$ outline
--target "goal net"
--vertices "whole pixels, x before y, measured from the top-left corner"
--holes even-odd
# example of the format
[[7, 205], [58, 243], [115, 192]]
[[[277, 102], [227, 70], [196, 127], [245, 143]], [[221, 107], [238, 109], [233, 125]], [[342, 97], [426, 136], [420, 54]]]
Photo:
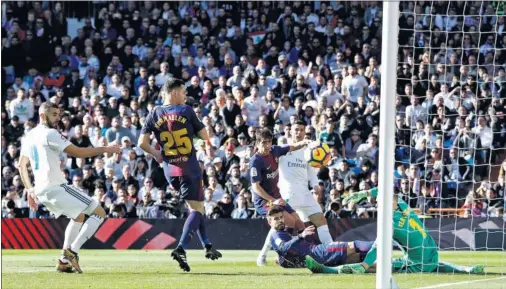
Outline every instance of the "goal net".
[[[394, 182], [397, 195], [415, 211], [434, 240], [439, 250], [439, 262], [444, 261], [457, 265], [468, 266], [485, 265], [485, 273], [481, 275], [475, 274], [466, 268], [457, 266], [454, 273], [440, 263], [432, 273], [412, 274], [399, 269], [403, 273], [392, 275], [400, 288], [506, 288], [505, 188], [506, 98], [506, 50], [505, 1], [410, 1], [399, 3], [397, 71], [396, 91], [382, 97], [395, 97], [395, 155]], [[430, 258], [422, 258], [414, 268], [430, 268]], [[381, 107], [383, 114], [393, 111], [393, 107]], [[393, 66], [383, 70], [393, 74]], [[394, 258], [403, 254], [393, 251]], [[408, 250], [417, 248], [408, 244]], [[430, 252], [430, 248], [424, 248], [423, 252]], [[383, 18], [384, 25], [389, 22]]]

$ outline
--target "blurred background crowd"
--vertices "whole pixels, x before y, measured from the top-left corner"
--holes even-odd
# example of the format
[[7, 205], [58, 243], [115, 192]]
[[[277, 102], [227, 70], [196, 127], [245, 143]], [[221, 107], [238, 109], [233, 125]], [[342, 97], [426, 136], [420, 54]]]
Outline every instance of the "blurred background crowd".
[[307, 124], [305, 137], [327, 143], [332, 149], [331, 165], [319, 171], [320, 185], [312, 191], [328, 218], [369, 218], [375, 216], [376, 201], [370, 198], [366, 202], [342, 207], [341, 201], [347, 193], [378, 186], [378, 154], [380, 97], [396, 97], [396, 118], [395, 189], [419, 214], [430, 216], [503, 216], [505, 207], [506, 79], [506, 50], [505, 3], [501, 1], [431, 1], [401, 2], [398, 66], [385, 70], [398, 76], [397, 95], [380, 96], [381, 77], [382, 7], [379, 1], [326, 2], [320, 1], [270, 2], [154, 2], [108, 1], [80, 2], [2, 2], [2, 87], [2, 217], [51, 217], [43, 206], [36, 212], [29, 212], [23, 187], [16, 164], [24, 134], [38, 124], [37, 108], [44, 101], [55, 102], [64, 112], [60, 126], [62, 134], [81, 147], [121, 143], [123, 153], [84, 159], [61, 157], [61, 167], [69, 182], [100, 201], [111, 217], [146, 218], [184, 218], [187, 212], [176, 191], [167, 186], [163, 171], [155, 160], [136, 146], [139, 133], [148, 112], [162, 102], [158, 88], [170, 77], [182, 78], [187, 84], [188, 101], [204, 124], [211, 138], [211, 146], [196, 140], [197, 155], [205, 177], [205, 205], [207, 218], [255, 218], [250, 188], [249, 165], [256, 129], [267, 127], [273, 130], [277, 144], [291, 144], [290, 124], [301, 119]]

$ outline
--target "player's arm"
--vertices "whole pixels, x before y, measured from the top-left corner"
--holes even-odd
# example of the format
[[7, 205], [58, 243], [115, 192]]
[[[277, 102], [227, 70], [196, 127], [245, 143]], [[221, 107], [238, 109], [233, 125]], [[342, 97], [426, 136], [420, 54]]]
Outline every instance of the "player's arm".
[[303, 140], [301, 141], [291, 145], [289, 148], [289, 152], [295, 151], [305, 147], [311, 143], [313, 141], [309, 140]]
[[319, 181], [317, 175], [317, 169], [314, 168], [308, 165], [307, 167], [308, 177], [310, 188], [314, 188], [313, 189], [319, 184]]
[[162, 155], [160, 151], [156, 150], [155, 148], [151, 146], [150, 136], [153, 131], [152, 127], [153, 119], [153, 112], [156, 110], [152, 110], [147, 116], [145, 120], [145, 123], [141, 129], [140, 135], [138, 141], [138, 146], [145, 152], [152, 155], [158, 163], [162, 163], [163, 161]]
[[345, 205], [351, 202], [356, 203], [357, 203], [366, 198], [370, 196], [373, 197], [377, 197], [378, 193], [378, 189], [376, 188], [371, 188], [373, 189], [361, 191], [354, 193], [348, 195], [343, 201], [343, 205]]
[[303, 232], [294, 237], [290, 237], [286, 232], [283, 232], [283, 234], [279, 233], [277, 234], [275, 239], [274, 240], [280, 252], [285, 253], [289, 251], [295, 244], [305, 239], [306, 236], [313, 235], [315, 232], [315, 228], [312, 224], [311, 226], [307, 227]]
[[150, 134], [146, 133], [143, 133], [139, 136], [138, 145], [141, 149], [147, 153], [151, 154], [156, 160], [157, 162], [162, 163], [163, 159], [160, 151], [155, 149], [150, 143]]
[[259, 180], [258, 182], [254, 182], [252, 183], [252, 187], [256, 193], [264, 199], [270, 202], [274, 202], [276, 199], [269, 195], [261, 186]]
[[68, 154], [74, 157], [79, 158], [87, 158], [99, 155], [105, 153], [117, 153], [121, 152], [121, 148], [119, 144], [112, 144], [108, 146], [104, 147], [105, 146], [97, 147], [89, 147], [81, 148], [83, 147], [78, 147], [72, 144], [69, 144], [63, 151]]
[[36, 201], [35, 202], [34, 188], [31, 181], [30, 175], [28, 171], [28, 166], [29, 162], [28, 151], [27, 153], [28, 148], [25, 144], [22, 147], [18, 164], [19, 171], [22, 182], [25, 188], [28, 192], [27, 196], [27, 200], [30, 208], [35, 211], [39, 208]]
[[194, 132], [197, 132], [197, 137], [207, 142], [209, 142], [209, 136], [206, 129], [205, 128], [204, 124], [199, 120], [193, 109], [190, 109], [190, 117], [191, 125], [193, 126]]
[[202, 129], [198, 131], [197, 136], [201, 139], [207, 142], [209, 142], [209, 136], [206, 129], [204, 128], [202, 128]]
[[74, 157], [79, 158], [86, 158], [96, 156], [105, 153], [120, 153], [121, 149], [120, 145], [116, 144], [110, 145], [106, 147], [78, 147], [71, 143], [69, 140], [53, 128], [47, 135], [47, 142], [48, 146], [59, 151], [60, 152], [64, 152]]
[[253, 157], [250, 164], [250, 172], [251, 184], [253, 191], [261, 197], [269, 202], [275, 203], [276, 199], [270, 195], [264, 190], [260, 184], [262, 180], [263, 180], [265, 176], [263, 174], [263, 163], [258, 159], [254, 157]]

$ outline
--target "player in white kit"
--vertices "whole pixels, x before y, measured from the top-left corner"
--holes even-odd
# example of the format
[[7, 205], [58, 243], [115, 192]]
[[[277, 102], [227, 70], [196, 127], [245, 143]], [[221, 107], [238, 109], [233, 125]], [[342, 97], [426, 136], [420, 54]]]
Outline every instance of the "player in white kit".
[[[94, 200], [78, 188], [68, 185], [63, 173], [60, 168], [60, 160], [59, 156], [62, 152], [78, 158], [86, 158], [106, 153], [120, 153], [121, 147], [117, 144], [106, 147], [95, 147], [81, 148], [74, 145], [55, 129], [60, 121], [60, 110], [55, 103], [46, 102], [41, 105], [39, 109], [40, 124], [31, 130], [25, 137], [22, 145], [19, 163], [19, 170], [24, 185], [28, 192], [28, 202], [31, 209], [37, 210], [37, 200], [48, 208], [57, 218], [61, 215], [65, 215], [71, 219], [66, 229], [62, 255], [58, 261], [57, 270], [61, 272], [72, 272], [72, 266], [78, 273], [82, 273], [79, 263], [78, 253], [83, 244], [92, 237], [105, 218], [105, 212], [98, 202]], [[30, 164], [34, 177], [34, 185], [33, 187], [28, 169], [28, 164]], [[83, 225], [85, 215], [86, 215], [90, 216]]]
[[[278, 186], [280, 190], [281, 197], [295, 210], [303, 222], [311, 222], [317, 229], [318, 235], [321, 243], [326, 244], [333, 242], [327, 223], [320, 206], [314, 197], [309, 187], [313, 188], [318, 185], [317, 170], [309, 165], [304, 156], [305, 152], [308, 148], [307, 147], [291, 152], [279, 158], [279, 179]], [[305, 140], [305, 123], [299, 120], [294, 123], [291, 128], [292, 141], [297, 142]]]
[[[303, 222], [312, 222], [317, 229], [319, 238], [322, 244], [327, 244], [333, 242], [327, 223], [320, 206], [315, 199], [309, 189], [309, 184], [312, 188], [318, 184], [317, 174], [317, 170], [311, 167], [305, 159], [304, 154], [307, 147], [290, 152], [279, 158], [279, 177], [278, 186], [280, 190], [281, 197], [292, 207]], [[305, 140], [305, 123], [299, 120], [294, 123], [291, 128], [292, 142], [295, 143]], [[274, 231], [270, 230], [265, 243], [257, 259], [257, 266], [265, 266], [267, 252], [271, 249], [271, 245], [270, 241], [271, 235]]]

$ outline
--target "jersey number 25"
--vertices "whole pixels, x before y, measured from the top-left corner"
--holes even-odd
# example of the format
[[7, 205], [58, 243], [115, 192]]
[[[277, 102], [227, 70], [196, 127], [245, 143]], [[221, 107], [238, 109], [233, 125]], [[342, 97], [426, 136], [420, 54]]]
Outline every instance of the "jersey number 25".
[[187, 135], [187, 129], [183, 128], [172, 132], [162, 132], [160, 135], [161, 140], [164, 141], [163, 150], [166, 156], [176, 156], [180, 154], [182, 155], [186, 155], [191, 153], [193, 145], [190, 139]]

